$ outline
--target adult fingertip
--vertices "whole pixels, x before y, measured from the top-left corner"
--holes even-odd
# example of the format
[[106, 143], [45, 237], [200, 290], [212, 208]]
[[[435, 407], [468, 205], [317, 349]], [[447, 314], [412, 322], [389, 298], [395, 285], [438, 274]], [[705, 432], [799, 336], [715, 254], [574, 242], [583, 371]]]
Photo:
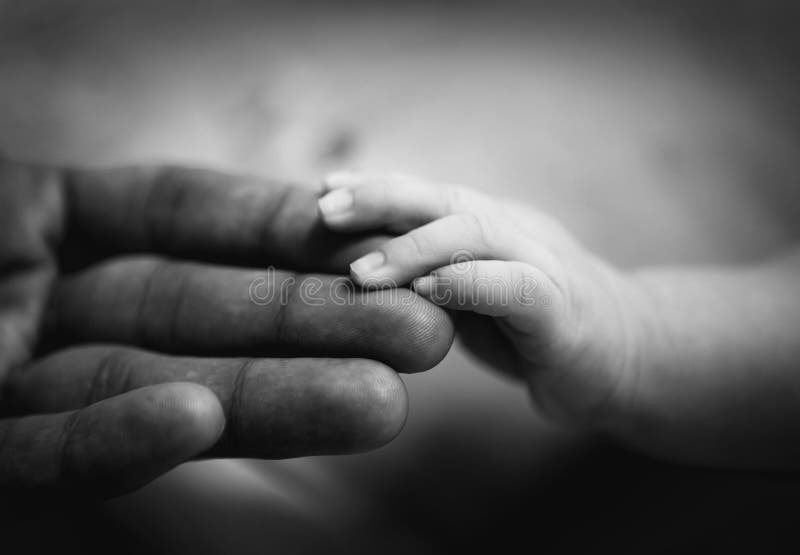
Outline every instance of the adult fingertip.
[[190, 456], [201, 453], [209, 449], [215, 444], [222, 434], [225, 426], [225, 414], [218, 398], [210, 389], [199, 384], [191, 383], [176, 382], [159, 386], [154, 402], [160, 405], [169, 416], [176, 428], [176, 439], [183, 443], [183, 450]]
[[406, 373], [415, 373], [429, 370], [441, 362], [449, 351], [455, 337], [455, 328], [449, 314], [443, 309], [407, 289], [375, 291], [376, 295], [391, 295], [394, 290], [399, 297], [398, 302], [403, 309], [401, 317], [404, 322], [398, 324], [396, 339], [399, 343], [395, 349], [397, 361], [393, 365], [400, 371]]
[[134, 397], [119, 413], [120, 423], [131, 440], [126, 451], [122, 451], [131, 467], [140, 466], [144, 481], [148, 481], [176, 466], [208, 451], [215, 445], [223, 433], [226, 421], [224, 410], [217, 396], [208, 388], [198, 384], [186, 382], [176, 382], [148, 386], [123, 395]]
[[455, 330], [452, 319], [446, 311], [422, 299], [428, 309], [421, 313], [415, 323], [416, 327], [416, 339], [420, 349], [407, 367], [407, 373], [414, 373], [428, 370], [439, 364], [449, 352], [455, 337]]
[[342, 405], [350, 408], [352, 421], [359, 423], [354, 429], [359, 431], [353, 445], [353, 451], [362, 451], [375, 449], [384, 445], [395, 439], [404, 427], [408, 412], [408, 398], [405, 386], [399, 375], [386, 365], [375, 361], [363, 359], [352, 359], [349, 363], [349, 370], [352, 377], [344, 396], [348, 398]]
[[243, 377], [231, 409], [231, 427], [221, 445], [221, 453], [272, 458], [279, 458], [363, 452], [380, 447], [395, 438], [403, 428], [408, 410], [408, 401], [405, 386], [397, 373], [382, 363], [367, 359], [312, 359], [294, 358], [253, 364]]
[[61, 470], [63, 483], [67, 487], [89, 490], [102, 497], [119, 495], [139, 488], [178, 465], [210, 449], [221, 435], [225, 422], [224, 414], [218, 398], [207, 388], [193, 383], [170, 383], [144, 387], [100, 402], [78, 412], [65, 443]]

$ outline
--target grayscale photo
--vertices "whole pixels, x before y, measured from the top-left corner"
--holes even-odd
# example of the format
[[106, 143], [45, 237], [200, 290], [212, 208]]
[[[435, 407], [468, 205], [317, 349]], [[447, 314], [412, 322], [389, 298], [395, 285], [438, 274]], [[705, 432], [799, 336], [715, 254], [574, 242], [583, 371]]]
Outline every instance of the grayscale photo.
[[797, 553], [800, 494], [800, 6], [791, 1], [720, 0], [279, 1], [253, 0], [0, 0], [0, 553], [235, 555], [541, 553]]

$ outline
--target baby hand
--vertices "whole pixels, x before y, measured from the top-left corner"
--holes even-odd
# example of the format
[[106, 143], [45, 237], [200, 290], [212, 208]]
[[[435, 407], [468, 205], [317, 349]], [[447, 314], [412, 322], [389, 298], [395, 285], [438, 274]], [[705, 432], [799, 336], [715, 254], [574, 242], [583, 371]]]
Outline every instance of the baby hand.
[[382, 229], [402, 234], [351, 264], [351, 277], [360, 286], [412, 284], [417, 293], [446, 308], [482, 315], [482, 325], [476, 335], [474, 326], [467, 346], [476, 350], [491, 336], [503, 339], [478, 353], [488, 360], [501, 353], [514, 362], [515, 370], [526, 380], [537, 404], [545, 414], [562, 422], [609, 429], [631, 397], [636, 381], [638, 294], [630, 278], [585, 250], [555, 219], [512, 200], [503, 200], [458, 186], [438, 185], [410, 176], [383, 176], [349, 172], [333, 174], [326, 179], [327, 194], [318, 201], [324, 223], [333, 230], [348, 232]]

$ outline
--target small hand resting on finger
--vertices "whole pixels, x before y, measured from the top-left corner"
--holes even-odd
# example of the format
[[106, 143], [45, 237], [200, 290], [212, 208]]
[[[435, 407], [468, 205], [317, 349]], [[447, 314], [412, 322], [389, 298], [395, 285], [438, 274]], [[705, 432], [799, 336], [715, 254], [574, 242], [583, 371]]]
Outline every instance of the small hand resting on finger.
[[554, 219], [530, 207], [457, 186], [436, 184], [411, 176], [338, 172], [325, 178], [325, 193], [319, 200], [321, 218], [330, 229], [343, 233], [381, 229], [398, 235], [351, 264], [351, 280], [366, 288], [411, 285], [418, 294], [445, 308], [473, 313], [459, 319], [459, 330], [469, 350], [525, 379], [540, 411], [560, 423], [603, 432], [654, 455], [683, 462], [751, 468], [800, 468], [800, 402], [799, 344], [800, 328], [800, 257], [796, 254], [744, 268], [645, 268], [634, 271], [622, 271], [586, 250]]
[[[585, 252], [556, 221], [541, 213], [458, 186], [436, 185], [407, 175], [385, 177], [337, 172], [324, 181], [330, 191], [318, 202], [326, 225], [335, 230], [349, 232], [383, 228], [401, 234], [351, 264], [351, 278], [364, 287], [385, 285], [402, 286], [410, 283], [417, 293], [446, 308], [486, 316], [483, 336], [491, 332], [497, 340], [484, 349], [506, 351], [511, 371], [528, 379], [540, 407], [553, 418], [597, 422], [609, 404], [624, 395], [628, 345], [625, 278], [609, 266]], [[498, 358], [496, 353], [485, 352], [482, 356]]]

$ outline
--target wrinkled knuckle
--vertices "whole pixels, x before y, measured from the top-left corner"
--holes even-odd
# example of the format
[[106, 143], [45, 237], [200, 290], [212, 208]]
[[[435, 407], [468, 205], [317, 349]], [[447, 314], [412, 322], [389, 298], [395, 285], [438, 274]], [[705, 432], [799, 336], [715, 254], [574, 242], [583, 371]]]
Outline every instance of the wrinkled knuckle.
[[81, 456], [80, 451], [77, 446], [79, 431], [84, 425], [83, 421], [84, 411], [79, 410], [69, 414], [63, 424], [59, 445], [57, 452], [58, 468], [58, 473], [59, 481], [66, 484], [79, 480], [86, 477], [81, 475], [81, 469], [84, 465], [81, 461]]
[[302, 292], [297, 285], [300, 275], [291, 279], [287, 279], [281, 287], [281, 298], [277, 305], [274, 318], [273, 331], [273, 341], [278, 344], [289, 342], [291, 337], [291, 331], [290, 323], [291, 321], [290, 312], [297, 303], [303, 301]]
[[89, 388], [87, 399], [87, 406], [99, 401], [119, 394], [127, 390], [131, 369], [129, 365], [125, 363], [125, 356], [122, 350], [111, 350], [101, 359], [94, 377]]

